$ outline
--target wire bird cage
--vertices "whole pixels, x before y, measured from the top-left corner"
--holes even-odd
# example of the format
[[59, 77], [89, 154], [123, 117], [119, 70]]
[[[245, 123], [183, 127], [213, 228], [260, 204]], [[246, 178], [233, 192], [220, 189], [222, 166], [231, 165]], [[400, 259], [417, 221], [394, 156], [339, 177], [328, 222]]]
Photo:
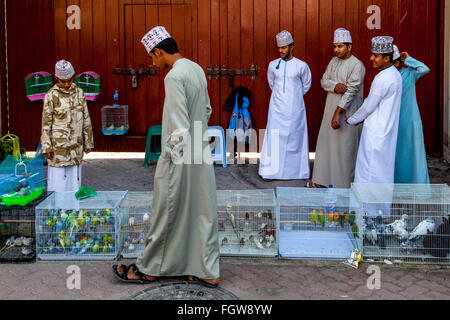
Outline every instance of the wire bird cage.
[[102, 107], [101, 111], [102, 119], [102, 131], [104, 135], [123, 135], [129, 130], [128, 111], [128, 105], [112, 106], [107, 105], [107, 106]]
[[232, 191], [217, 191], [217, 202], [220, 255], [225, 256], [275, 257], [278, 255], [278, 233], [276, 232], [278, 219], [277, 215], [276, 198], [273, 190], [234, 190]]
[[45, 185], [45, 181], [43, 165], [43, 159], [39, 157], [31, 158], [26, 158], [21, 155], [17, 157], [13, 155], [9, 155], [0, 165], [0, 195], [4, 203], [8, 205], [25, 205], [40, 196]]
[[362, 219], [358, 213], [356, 203], [349, 189], [332, 189], [336, 197], [335, 213], [327, 210], [327, 203], [328, 189], [290, 188], [277, 188], [277, 196], [280, 214], [279, 233], [279, 252], [280, 258], [295, 259], [324, 259], [328, 260], [341, 259], [346, 259], [350, 257], [354, 249], [362, 250], [362, 240], [359, 231], [361, 227]]
[[129, 192], [120, 206], [119, 211], [119, 253], [124, 258], [138, 258], [142, 253], [145, 248], [147, 236], [150, 228], [150, 220], [153, 196], [153, 192]]
[[47, 197], [47, 194], [43, 194], [41, 197], [31, 202], [26, 206], [14, 206], [8, 207], [4, 205], [0, 205], [0, 262], [12, 262], [33, 261], [35, 258], [35, 207]]
[[119, 206], [126, 195], [127, 191], [104, 191], [97, 192], [97, 196], [78, 201], [75, 197], [75, 192], [66, 192], [54, 193], [44, 201], [36, 207], [36, 247], [37, 261], [93, 261], [116, 260], [118, 251], [117, 244], [118, 214]]
[[363, 234], [364, 238], [363, 253], [364, 259], [371, 261], [382, 261], [386, 259], [393, 263], [430, 264], [441, 264], [448, 265], [450, 261], [450, 191], [448, 185], [420, 185], [366, 184], [353, 184], [352, 189], [359, 203], [363, 216]]

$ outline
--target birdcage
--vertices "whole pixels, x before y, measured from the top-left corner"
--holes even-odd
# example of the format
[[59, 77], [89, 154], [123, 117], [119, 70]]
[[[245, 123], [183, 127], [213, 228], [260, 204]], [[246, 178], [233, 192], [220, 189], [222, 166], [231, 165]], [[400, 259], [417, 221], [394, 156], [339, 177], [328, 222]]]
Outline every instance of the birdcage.
[[232, 190], [230, 191], [217, 191], [217, 203], [220, 255], [225, 256], [275, 257], [278, 255], [278, 233], [276, 232], [278, 219], [276, 201], [275, 195], [273, 190]]
[[87, 101], [94, 101], [100, 96], [101, 84], [101, 80], [100, 76], [96, 73], [92, 71], [88, 71], [77, 75], [74, 81], [76, 85], [80, 87], [84, 91], [85, 97]]
[[102, 131], [104, 135], [123, 135], [129, 130], [128, 111], [128, 105], [112, 106], [107, 105], [107, 106], [102, 107], [101, 111], [102, 117]]
[[129, 192], [120, 206], [119, 211], [119, 254], [124, 258], [135, 258], [139, 257], [145, 248], [147, 236], [150, 228], [150, 220], [153, 196], [153, 191], [149, 192]]
[[4, 205], [0, 205], [0, 262], [10, 262], [33, 261], [35, 258], [35, 207], [47, 197], [47, 193], [43, 193], [38, 199], [32, 201], [26, 206], [14, 206], [8, 207]]
[[450, 193], [448, 185], [362, 184], [352, 184], [352, 190], [357, 199], [363, 215], [363, 228], [362, 233], [364, 238], [363, 253], [364, 259], [370, 261], [393, 263], [431, 264], [450, 264]]
[[45, 187], [45, 181], [43, 165], [43, 159], [39, 157], [31, 158], [23, 157], [19, 154], [19, 159], [12, 155], [9, 155], [0, 165], [0, 197], [3, 203], [9, 206], [12, 205], [20, 205], [25, 206], [30, 202], [40, 197]]
[[[277, 197], [280, 215], [279, 232], [279, 250], [280, 258], [295, 259], [324, 259], [329, 260], [349, 258], [355, 249], [361, 250], [362, 244], [361, 236], [359, 232], [362, 220], [355, 202], [349, 189], [320, 189], [298, 188], [277, 188]], [[333, 191], [335, 200], [334, 210], [327, 211], [327, 198]]]
[[30, 101], [40, 100], [44, 99], [45, 95], [53, 86], [53, 81], [52, 76], [50, 73], [43, 71], [29, 74], [24, 80], [25, 82], [26, 94]]
[[113, 260], [117, 258], [118, 249], [117, 245], [118, 215], [119, 206], [126, 195], [127, 191], [99, 191], [97, 196], [78, 201], [75, 197], [75, 192], [64, 192], [54, 193], [36, 207], [36, 251], [37, 261], [96, 261]]

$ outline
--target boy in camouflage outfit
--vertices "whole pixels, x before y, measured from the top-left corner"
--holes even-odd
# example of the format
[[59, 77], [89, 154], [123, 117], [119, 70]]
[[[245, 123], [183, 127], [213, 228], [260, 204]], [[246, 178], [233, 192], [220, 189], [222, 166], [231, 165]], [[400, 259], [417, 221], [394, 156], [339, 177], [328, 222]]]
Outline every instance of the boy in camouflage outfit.
[[81, 165], [83, 158], [84, 152], [88, 153], [94, 148], [92, 126], [83, 90], [73, 83], [75, 72], [71, 63], [61, 59], [56, 65], [55, 70], [55, 76], [58, 83], [45, 95], [42, 119], [42, 133], [41, 137], [42, 153], [45, 153], [48, 163], [48, 191], [77, 191], [81, 185]]

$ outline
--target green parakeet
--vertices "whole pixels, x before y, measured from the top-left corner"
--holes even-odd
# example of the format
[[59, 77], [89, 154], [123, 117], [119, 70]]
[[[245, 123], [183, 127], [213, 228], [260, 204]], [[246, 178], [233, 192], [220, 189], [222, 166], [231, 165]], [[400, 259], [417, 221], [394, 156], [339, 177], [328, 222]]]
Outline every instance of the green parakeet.
[[343, 212], [341, 212], [340, 211], [338, 220], [341, 227], [342, 228], [344, 228], [345, 222], [345, 216]]
[[350, 213], [349, 220], [350, 226], [351, 224], [352, 226], [355, 221], [356, 216], [355, 211], [351, 211]]
[[321, 225], [323, 229], [325, 226], [325, 218], [324, 214], [322, 210], [320, 210], [318, 218], [318, 221]]
[[318, 218], [316, 210], [313, 210], [310, 215], [310, 220], [314, 225], [315, 228], [318, 222]]
[[353, 222], [352, 227], [352, 231], [353, 235], [355, 238], [359, 238], [359, 230], [357, 225], [355, 225], [357, 224]]

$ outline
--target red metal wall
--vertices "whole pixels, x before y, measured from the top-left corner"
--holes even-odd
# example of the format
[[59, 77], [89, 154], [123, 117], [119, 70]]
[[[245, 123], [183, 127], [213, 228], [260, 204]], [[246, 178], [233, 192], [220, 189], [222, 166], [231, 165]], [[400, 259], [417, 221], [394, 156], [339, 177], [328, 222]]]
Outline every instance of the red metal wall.
[[[163, 81], [164, 75], [160, 71], [156, 76], [140, 78], [138, 90], [131, 90], [131, 78], [113, 74], [113, 67], [146, 67], [151, 62], [140, 42], [141, 37], [155, 24], [165, 25], [179, 43], [183, 55], [196, 61], [206, 70], [207, 65], [226, 67], [230, 69], [248, 69], [253, 62], [259, 67], [259, 74], [255, 81], [243, 76], [235, 78], [235, 86], [241, 85], [249, 87], [254, 93], [251, 112], [254, 127], [265, 129], [270, 95], [266, 77], [268, 63], [278, 57], [274, 35], [286, 28], [293, 33], [295, 44], [295, 55], [309, 64], [313, 75], [313, 85], [306, 97], [306, 102], [311, 150], [314, 150], [325, 104], [326, 95], [320, 86], [320, 79], [332, 55], [333, 30], [339, 27], [347, 27], [352, 33], [355, 48], [354, 53], [366, 66], [366, 95], [375, 74], [370, 62], [370, 39], [377, 35], [392, 35], [401, 49], [427, 64], [432, 71], [418, 83], [418, 98], [423, 120], [427, 152], [441, 150], [440, 135], [442, 105], [440, 99], [442, 88], [439, 79], [441, 75], [440, 32], [442, 23], [440, 9], [441, 1], [431, 0], [173, 0], [26, 0], [16, 1], [8, 0], [10, 112], [10, 131], [20, 136], [22, 144], [29, 150], [34, 149], [39, 141], [42, 102], [30, 102], [26, 99], [23, 78], [29, 73], [43, 70], [52, 73], [56, 60], [64, 58], [72, 62], [77, 72], [93, 70], [102, 76], [102, 96], [95, 102], [89, 102], [89, 109], [94, 126], [96, 151], [144, 151], [146, 130], [151, 125], [160, 123], [164, 96]], [[101, 107], [110, 103], [115, 89], [120, 89], [122, 103], [129, 104], [131, 129], [126, 137], [107, 137], [101, 134]], [[210, 124], [228, 127], [229, 113], [221, 109], [230, 91], [229, 78], [211, 78], [209, 85], [213, 114]], [[67, 7], [74, 4], [81, 7], [81, 30], [66, 29]], [[367, 7], [374, 4], [381, 8], [381, 30], [369, 30], [365, 24], [368, 18]]]

